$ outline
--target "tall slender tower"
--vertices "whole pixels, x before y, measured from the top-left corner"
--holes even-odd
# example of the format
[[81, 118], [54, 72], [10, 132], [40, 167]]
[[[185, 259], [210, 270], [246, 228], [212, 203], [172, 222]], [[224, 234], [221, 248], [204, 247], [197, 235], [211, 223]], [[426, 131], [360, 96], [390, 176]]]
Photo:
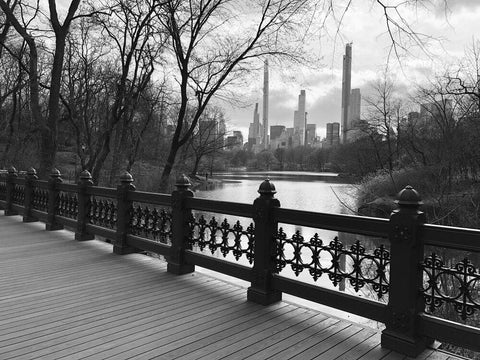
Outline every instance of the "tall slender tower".
[[294, 130], [298, 137], [300, 141], [299, 142], [302, 147], [305, 143], [306, 121], [306, 91], [301, 89], [298, 99], [298, 109], [294, 113]]
[[268, 118], [269, 96], [269, 81], [268, 62], [267, 58], [264, 63], [264, 75], [263, 98], [263, 139], [264, 149], [269, 149], [269, 145], [268, 128], [269, 130], [268, 122]]
[[345, 54], [343, 57], [343, 65], [342, 88], [341, 118], [342, 136], [342, 143], [347, 143], [347, 137], [349, 114], [350, 97], [351, 89], [351, 75], [352, 53], [352, 43], [348, 43], [345, 50]]

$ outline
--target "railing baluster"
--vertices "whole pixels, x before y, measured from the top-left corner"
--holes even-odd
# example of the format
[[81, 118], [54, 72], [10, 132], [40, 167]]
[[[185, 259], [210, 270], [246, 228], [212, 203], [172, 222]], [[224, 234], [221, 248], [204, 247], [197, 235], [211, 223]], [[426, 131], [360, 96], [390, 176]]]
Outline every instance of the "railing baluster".
[[11, 166], [8, 170], [8, 172], [6, 180], [6, 202], [4, 214], [7, 216], [11, 216], [18, 215], [18, 212], [12, 208], [15, 186], [15, 180], [18, 176], [18, 173], [15, 167]]
[[78, 209], [77, 226], [77, 230], [75, 233], [75, 239], [79, 241], [91, 240], [94, 239], [94, 235], [87, 232], [86, 227], [88, 220], [87, 218], [89, 209], [90, 197], [87, 193], [87, 189], [93, 185], [92, 177], [89, 171], [85, 170], [80, 174], [79, 180], [77, 186]]
[[280, 201], [273, 196], [276, 192], [275, 187], [267, 178], [260, 186], [258, 191], [260, 195], [253, 203], [254, 209], [253, 219], [255, 223], [254, 248], [254, 263], [252, 271], [252, 276], [251, 285], [248, 289], [247, 296], [248, 300], [264, 305], [268, 305], [282, 300], [282, 293], [272, 287], [271, 281], [274, 270], [274, 259], [276, 242], [274, 237], [278, 228], [278, 221], [274, 218], [272, 210], [276, 207], [280, 207]]
[[24, 201], [24, 207], [23, 222], [34, 222], [39, 220], [36, 217], [32, 216], [32, 206], [34, 191], [34, 181], [38, 179], [36, 171], [32, 166], [27, 172], [25, 181], [25, 185], [24, 194], [25, 194]]
[[46, 226], [46, 230], [51, 231], [60, 230], [64, 228], [62, 224], [59, 224], [56, 220], [56, 210], [57, 208], [59, 195], [58, 184], [62, 183], [61, 173], [58, 169], [54, 168], [50, 174], [50, 178], [48, 182], [48, 210]]
[[128, 192], [135, 191], [135, 187], [133, 184], [133, 178], [130, 173], [126, 172], [120, 176], [120, 183], [117, 187], [117, 210], [116, 233], [116, 237], [113, 249], [113, 253], [121, 255], [132, 253], [138, 251], [138, 250], [127, 245], [127, 236], [129, 229], [132, 203], [134, 202], [128, 199]]
[[191, 184], [186, 176], [184, 175], [178, 178], [175, 185], [177, 189], [173, 191], [171, 199], [172, 203], [172, 245], [170, 250], [170, 254], [167, 259], [168, 263], [167, 268], [168, 272], [179, 275], [194, 272], [196, 266], [189, 264], [187, 264], [184, 259], [184, 253], [187, 246], [189, 233], [189, 226], [188, 222], [191, 217], [191, 210], [185, 207], [185, 199], [194, 196], [193, 192], [189, 188]]
[[427, 344], [427, 340], [419, 334], [418, 322], [420, 313], [424, 311], [424, 298], [418, 294], [422, 286], [422, 272], [420, 268], [420, 263], [423, 259], [424, 247], [423, 240], [418, 231], [420, 225], [425, 222], [425, 214], [418, 209], [422, 203], [420, 195], [409, 185], [399, 193], [397, 202], [399, 209], [394, 211], [390, 217], [390, 232], [389, 237], [391, 245], [390, 280], [389, 302], [386, 311], [386, 328], [382, 333], [381, 342], [382, 346], [410, 356], [415, 357], [423, 351]]

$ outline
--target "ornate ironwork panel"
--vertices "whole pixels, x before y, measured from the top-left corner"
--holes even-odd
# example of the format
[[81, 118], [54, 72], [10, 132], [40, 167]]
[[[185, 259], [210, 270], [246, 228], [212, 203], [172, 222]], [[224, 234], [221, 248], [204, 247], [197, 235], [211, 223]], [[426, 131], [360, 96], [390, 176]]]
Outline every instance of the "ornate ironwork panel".
[[77, 219], [78, 213], [78, 201], [76, 193], [69, 193], [63, 192], [59, 194], [58, 193], [55, 210], [55, 214], [64, 217], [75, 219]]
[[254, 259], [254, 226], [252, 222], [246, 229], [238, 220], [232, 226], [226, 218], [219, 224], [214, 216], [207, 222], [203, 214], [196, 218], [193, 214], [189, 222], [190, 230], [190, 234], [188, 239], [188, 243], [191, 249], [196, 245], [201, 252], [207, 248], [213, 254], [219, 249], [221, 253], [225, 258], [230, 252], [237, 261], [244, 255], [249, 263], [252, 264]]
[[48, 190], [44, 189], [34, 188], [33, 191], [32, 204], [32, 208], [43, 212], [48, 212]]
[[155, 208], [150, 209], [148, 206], [143, 207], [138, 204], [136, 207], [132, 206], [130, 210], [130, 216], [129, 231], [131, 234], [143, 237], [164, 243], [170, 243], [172, 234], [171, 224], [172, 226], [172, 217], [171, 212], [163, 208], [159, 209]]
[[338, 286], [343, 281], [347, 280], [356, 292], [368, 285], [376, 295], [378, 299], [382, 299], [389, 290], [389, 276], [390, 254], [383, 244], [371, 252], [367, 252], [365, 248], [358, 240], [348, 248], [336, 237], [326, 245], [316, 232], [307, 242], [298, 230], [289, 239], [283, 229], [280, 227], [275, 237], [277, 244], [275, 258], [275, 273], [280, 273], [286, 266], [290, 266], [295, 275], [299, 276], [304, 270], [308, 271], [315, 282], [325, 273], [334, 286]]
[[25, 194], [25, 190], [24, 186], [15, 184], [14, 187], [13, 196], [13, 200], [12, 198], [13, 203], [20, 205], [24, 205]]
[[0, 179], [0, 200], [6, 200], [6, 184], [5, 180], [3, 176], [1, 176]]
[[109, 199], [97, 199], [96, 197], [92, 197], [87, 206], [87, 222], [95, 225], [103, 227], [112, 229], [116, 229], [117, 209], [116, 203]]
[[450, 266], [446, 265], [441, 257], [434, 253], [424, 259], [422, 266], [424, 277], [424, 285], [422, 291], [426, 305], [426, 312], [433, 314], [443, 312], [448, 311], [447, 306], [449, 306], [464, 320], [474, 315], [476, 311], [480, 311], [480, 272], [468, 258], [466, 258]]

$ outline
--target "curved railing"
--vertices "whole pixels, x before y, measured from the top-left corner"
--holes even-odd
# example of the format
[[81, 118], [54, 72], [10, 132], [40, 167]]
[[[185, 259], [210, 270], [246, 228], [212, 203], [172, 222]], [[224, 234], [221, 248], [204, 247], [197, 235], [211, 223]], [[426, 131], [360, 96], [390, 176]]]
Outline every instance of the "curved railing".
[[[130, 173], [123, 174], [116, 189], [93, 186], [90, 174], [83, 171], [77, 184], [64, 184], [58, 171], [53, 171], [49, 181], [38, 180], [32, 168], [22, 178], [12, 167], [7, 173], [0, 171], [0, 205], [7, 215], [22, 214], [24, 221], [45, 221], [47, 231], [66, 227], [74, 230], [76, 240], [88, 240], [100, 236], [113, 243], [113, 251], [118, 254], [142, 251], [152, 252], [166, 257], [169, 272], [183, 274], [193, 271], [197, 265], [251, 282], [247, 296], [249, 300], [267, 304], [280, 300], [283, 292], [385, 323], [381, 345], [412, 356], [418, 353], [432, 338], [479, 351], [480, 324], [480, 230], [426, 224], [420, 209], [420, 196], [409, 186], [398, 195], [398, 208], [389, 219], [312, 212], [281, 208], [272, 183], [268, 179], [260, 185], [258, 197], [252, 205], [195, 198], [187, 178], [180, 178], [172, 195], [136, 191]], [[360, 297], [319, 285], [320, 279], [334, 287], [348, 286], [354, 293], [369, 289], [372, 298]], [[292, 226], [312, 229], [307, 233], [291, 230]], [[353, 241], [344, 241], [342, 234], [355, 234]]]

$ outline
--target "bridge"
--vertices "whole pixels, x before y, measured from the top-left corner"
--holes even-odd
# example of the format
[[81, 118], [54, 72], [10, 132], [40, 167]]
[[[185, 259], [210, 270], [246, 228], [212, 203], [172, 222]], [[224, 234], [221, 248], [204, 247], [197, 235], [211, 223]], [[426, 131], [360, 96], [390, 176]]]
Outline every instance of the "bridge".
[[[478, 269], [480, 231], [427, 224], [420, 210], [421, 200], [415, 189], [407, 187], [398, 195], [398, 209], [387, 219], [317, 213], [281, 208], [272, 183], [267, 180], [260, 184], [258, 197], [253, 204], [241, 204], [194, 198], [187, 178], [179, 178], [172, 195], [136, 191], [131, 174], [124, 173], [116, 189], [93, 186], [89, 172], [82, 173], [78, 184], [64, 184], [58, 171], [53, 171], [49, 181], [37, 180], [34, 168], [22, 176], [12, 168], [0, 178], [0, 203], [5, 215], [0, 217], [0, 263], [1, 279], [0, 358], [162, 358], [221, 359], [225, 358], [416, 359], [455, 359], [460, 358], [434, 348], [441, 342], [479, 351], [479, 303], [480, 277]], [[291, 295], [367, 318], [380, 324], [378, 330], [333, 316], [330, 311], [317, 311], [281, 298]], [[331, 239], [322, 239], [317, 232], [311, 236], [295, 231], [289, 234], [289, 225], [340, 232]], [[233, 282], [220, 280], [208, 271], [214, 271], [240, 280]], [[323, 286], [325, 280], [334, 286], [364, 294], [360, 296]], [[357, 235], [351, 241], [343, 233]]]

